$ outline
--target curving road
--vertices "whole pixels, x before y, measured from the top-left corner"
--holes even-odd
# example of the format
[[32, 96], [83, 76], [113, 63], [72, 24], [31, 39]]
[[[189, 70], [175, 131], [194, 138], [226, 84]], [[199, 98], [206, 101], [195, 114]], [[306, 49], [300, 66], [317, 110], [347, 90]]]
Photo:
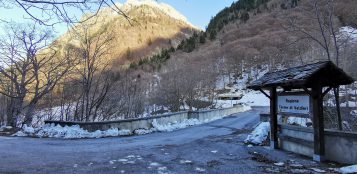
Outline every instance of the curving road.
[[160, 133], [156, 133], [140, 136], [106, 138], [98, 139], [65, 140], [61, 139], [46, 139], [11, 137], [0, 137], [0, 173], [202, 173], [260, 173], [259, 163], [251, 159], [250, 149], [242, 143], [247, 133], [259, 120], [259, 113], [268, 108], [255, 108], [246, 112], [233, 115], [210, 123], [171, 132]]

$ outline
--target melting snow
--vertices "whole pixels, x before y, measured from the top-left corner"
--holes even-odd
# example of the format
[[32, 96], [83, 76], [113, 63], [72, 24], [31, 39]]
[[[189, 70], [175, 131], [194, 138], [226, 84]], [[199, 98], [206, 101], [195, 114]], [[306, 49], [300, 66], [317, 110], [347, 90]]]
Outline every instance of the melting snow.
[[263, 141], [265, 141], [267, 139], [270, 128], [270, 126], [269, 122], [261, 122], [245, 140], [245, 143], [250, 143], [256, 145], [261, 145]]
[[110, 137], [124, 135], [129, 135], [132, 133], [128, 130], [111, 129], [104, 131], [102, 131], [98, 130], [94, 132], [88, 132], [88, 131], [81, 128], [77, 125], [71, 126], [67, 126], [63, 127], [59, 125], [55, 126], [54, 124], [51, 125], [47, 124], [42, 127], [38, 128], [27, 127], [25, 124], [22, 130], [14, 134], [13, 136], [34, 136], [38, 137], [63, 138], [67, 139], [80, 138], [95, 138]]

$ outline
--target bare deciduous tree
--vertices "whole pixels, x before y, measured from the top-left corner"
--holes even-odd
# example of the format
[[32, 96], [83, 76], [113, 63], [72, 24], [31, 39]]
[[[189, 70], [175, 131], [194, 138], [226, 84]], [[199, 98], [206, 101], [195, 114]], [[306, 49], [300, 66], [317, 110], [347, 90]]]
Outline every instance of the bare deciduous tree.
[[114, 74], [108, 70], [109, 62], [105, 59], [107, 59], [111, 48], [110, 44], [114, 39], [114, 35], [109, 31], [105, 27], [97, 30], [90, 25], [81, 24], [75, 31], [73, 43], [75, 44], [78, 43], [78, 45], [74, 45], [74, 47], [77, 47], [77, 54], [80, 59], [80, 64], [77, 66], [76, 71], [80, 77], [81, 89], [80, 95], [78, 99], [77, 106], [77, 113], [82, 121], [87, 121], [91, 120], [93, 121], [97, 118], [99, 109], [103, 103], [112, 84], [114, 76]]
[[[305, 7], [298, 8], [304, 12], [305, 17], [309, 18], [310, 24], [308, 25], [301, 25], [301, 15], [300, 18], [296, 16], [289, 18], [287, 30], [297, 34], [298, 40], [302, 40], [307, 39], [312, 41], [319, 45], [322, 49], [324, 53], [327, 60], [334, 61], [340, 67], [340, 61], [341, 49], [344, 45], [348, 43], [339, 32], [337, 18], [334, 16], [335, 12], [335, 0], [312, 0], [314, 1], [309, 1]], [[338, 123], [338, 128], [342, 131], [342, 120], [340, 110], [339, 87], [334, 87], [335, 100], [337, 109]], [[305, 18], [304, 21], [308, 21]]]
[[[80, 23], [90, 19], [98, 14], [99, 10], [104, 7], [108, 7], [120, 15], [124, 16], [130, 22], [129, 18], [116, 4], [113, 0], [93, 0], [91, 1], [85, 0], [26, 0], [0, 0], [0, 9], [20, 9], [28, 15], [25, 17], [33, 20], [41, 25], [52, 26], [55, 24], [64, 22], [69, 24], [76, 23]], [[90, 15], [88, 15], [83, 19], [78, 18], [75, 14], [79, 12], [83, 14], [90, 13]], [[1, 19], [2, 22], [7, 20]]]
[[15, 127], [21, 113], [25, 115], [24, 123], [30, 125], [32, 122], [32, 118], [39, 100], [51, 91], [61, 79], [73, 66], [73, 61], [67, 52], [60, 54], [58, 50], [61, 48], [55, 48], [55, 44], [51, 45], [52, 39], [52, 35], [50, 31], [39, 28], [35, 24], [31, 25], [20, 25], [12, 24], [7, 26], [7, 35], [1, 39], [0, 48], [1, 52], [0, 73], [0, 93], [10, 98], [8, 116], [8, 124]]

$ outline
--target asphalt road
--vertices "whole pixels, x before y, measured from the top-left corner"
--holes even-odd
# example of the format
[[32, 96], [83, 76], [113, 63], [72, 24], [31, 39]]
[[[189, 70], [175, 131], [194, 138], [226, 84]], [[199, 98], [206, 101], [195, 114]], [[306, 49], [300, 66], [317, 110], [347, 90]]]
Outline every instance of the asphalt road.
[[[254, 108], [253, 110], [233, 115], [210, 123], [170, 132], [156, 133], [139, 136], [106, 138], [98, 139], [84, 139], [76, 140], [25, 138], [19, 137], [0, 137], [0, 173], [262, 173], [270, 166], [273, 161], [257, 159], [257, 151], [268, 154], [266, 148], [258, 147], [248, 147], [242, 143], [244, 139], [253, 126], [257, 124], [259, 120], [259, 113], [268, 108]], [[279, 155], [273, 154], [273, 158], [284, 158], [274, 160], [286, 160], [291, 157], [282, 152], [275, 152]]]

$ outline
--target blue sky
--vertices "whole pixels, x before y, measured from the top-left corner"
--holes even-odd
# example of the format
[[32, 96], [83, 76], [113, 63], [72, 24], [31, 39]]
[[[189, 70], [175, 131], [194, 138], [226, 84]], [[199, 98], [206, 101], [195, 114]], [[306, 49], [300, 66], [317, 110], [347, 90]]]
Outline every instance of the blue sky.
[[238, 1], [236, 0], [162, 0], [158, 2], [164, 2], [172, 6], [180, 12], [185, 16], [186, 16], [191, 23], [203, 29], [208, 25], [210, 19], [214, 16], [221, 10], [226, 7], [230, 6], [233, 2]]
[[[168, 4], [174, 7], [178, 11], [184, 15], [194, 25], [204, 30], [208, 24], [210, 19], [221, 10], [225, 7], [229, 6], [237, 0], [158, 0], [158, 2], [163, 2]], [[26, 21], [23, 16], [28, 17], [23, 11], [17, 8], [6, 9], [0, 8], [0, 18], [10, 21], [10, 20], [18, 22], [22, 22]], [[57, 24], [54, 28], [58, 35], [64, 33], [67, 29], [66, 24]], [[117, 2], [123, 3], [127, 0], [117, 0]], [[4, 31], [0, 30], [0, 34]]]

